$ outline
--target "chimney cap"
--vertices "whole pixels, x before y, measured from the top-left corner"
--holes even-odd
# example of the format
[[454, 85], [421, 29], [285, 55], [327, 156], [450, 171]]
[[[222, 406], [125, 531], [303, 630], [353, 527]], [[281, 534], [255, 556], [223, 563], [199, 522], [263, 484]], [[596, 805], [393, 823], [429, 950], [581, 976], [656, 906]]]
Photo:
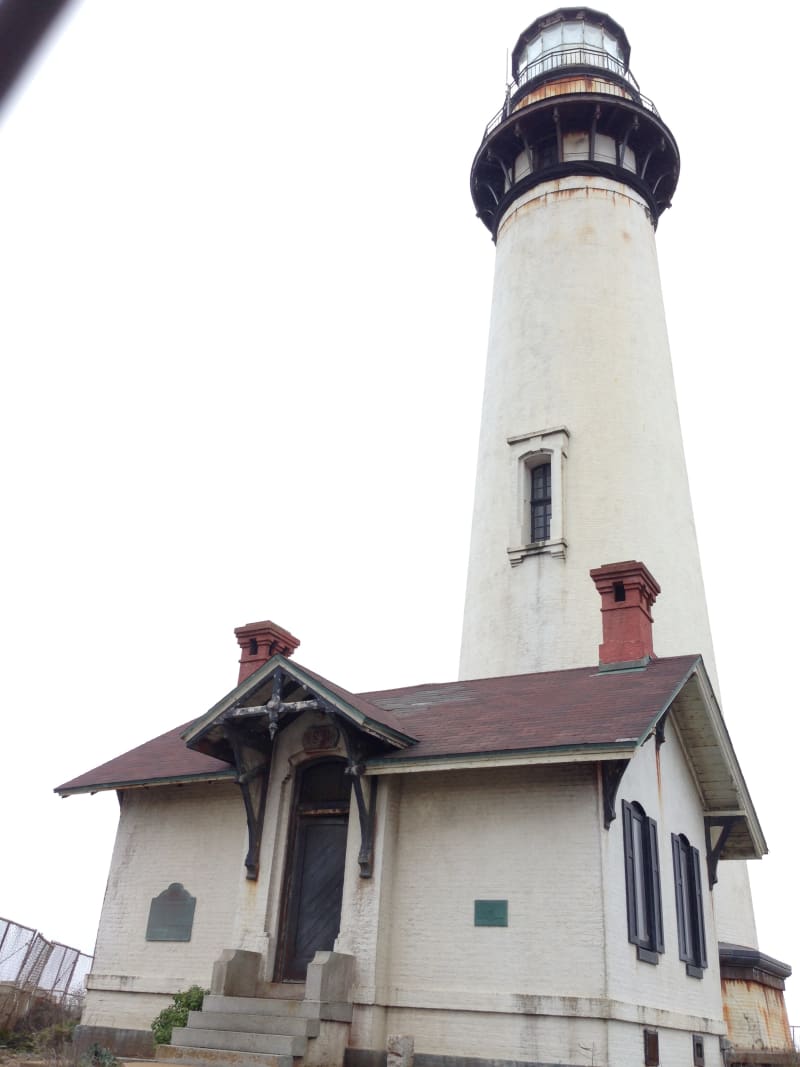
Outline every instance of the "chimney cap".
[[270, 620], [248, 623], [240, 627], [235, 628], [234, 632], [241, 645], [243, 637], [248, 638], [261, 634], [267, 635], [271, 634], [277, 639], [283, 639], [288, 643], [293, 645], [293, 649], [297, 648], [301, 642], [296, 638], [289, 631]]
[[241, 650], [239, 684], [258, 669], [274, 655], [279, 654], [290, 657], [301, 642], [286, 629], [269, 620], [259, 621], [235, 628], [234, 632]]
[[608, 564], [590, 570], [590, 575], [600, 593], [612, 590], [614, 583], [622, 583], [632, 587], [639, 583], [648, 589], [651, 606], [661, 591], [661, 587], [644, 563], [632, 560]]

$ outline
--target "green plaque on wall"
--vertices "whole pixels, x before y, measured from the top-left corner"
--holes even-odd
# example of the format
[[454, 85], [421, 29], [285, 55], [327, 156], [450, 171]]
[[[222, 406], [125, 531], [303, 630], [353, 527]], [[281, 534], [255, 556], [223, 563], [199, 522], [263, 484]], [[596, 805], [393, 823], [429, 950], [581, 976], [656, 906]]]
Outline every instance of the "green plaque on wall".
[[508, 900], [474, 900], [474, 925], [485, 927], [508, 927]]
[[196, 901], [180, 883], [173, 883], [157, 897], [152, 898], [148, 920], [146, 935], [147, 941], [190, 941]]

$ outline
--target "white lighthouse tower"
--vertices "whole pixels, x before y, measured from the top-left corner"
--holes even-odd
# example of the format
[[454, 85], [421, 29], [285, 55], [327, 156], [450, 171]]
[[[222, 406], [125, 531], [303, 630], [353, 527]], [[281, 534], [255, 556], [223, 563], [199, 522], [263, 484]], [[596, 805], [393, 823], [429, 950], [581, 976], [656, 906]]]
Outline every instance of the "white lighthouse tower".
[[539, 18], [522, 34], [513, 51], [513, 83], [502, 111], [489, 123], [472, 167], [471, 184], [476, 210], [496, 241], [496, 264], [461, 656], [462, 678], [586, 666], [596, 658], [601, 626], [589, 569], [616, 560], [643, 559], [661, 584], [656, 627], [657, 651], [661, 656], [699, 650], [713, 679], [713, 654], [676, 402], [654, 237], [659, 218], [670, 204], [679, 174], [679, 152], [673, 135], [638, 86], [629, 66], [630, 47], [622, 26], [604, 14], [582, 7], [561, 9]]
[[[607, 15], [584, 7], [568, 7], [541, 16], [522, 33], [513, 51], [513, 79], [502, 110], [489, 122], [472, 166], [471, 185], [476, 211], [496, 241], [496, 262], [459, 676], [466, 679], [583, 667], [596, 661], [602, 625], [590, 569], [617, 561], [642, 560], [662, 586], [655, 617], [655, 652], [662, 657], [700, 651], [716, 689], [716, 673], [677, 408], [655, 245], [655, 230], [676, 189], [680, 162], [677, 142], [653, 105], [641, 92], [629, 66], [630, 46], [623, 28]], [[756, 947], [756, 933], [746, 865], [728, 862], [713, 895], [719, 942]]]

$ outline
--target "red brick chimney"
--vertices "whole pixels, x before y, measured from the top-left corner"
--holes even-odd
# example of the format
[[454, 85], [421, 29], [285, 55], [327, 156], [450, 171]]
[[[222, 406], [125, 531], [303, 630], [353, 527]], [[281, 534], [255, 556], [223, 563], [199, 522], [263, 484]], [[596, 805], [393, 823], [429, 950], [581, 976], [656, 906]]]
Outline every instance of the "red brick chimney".
[[301, 642], [289, 632], [271, 621], [261, 621], [247, 624], [235, 629], [234, 633], [242, 651], [238, 681], [239, 685], [265, 663], [274, 654], [279, 653], [287, 657], [291, 656]]
[[659, 585], [643, 563], [635, 560], [605, 565], [591, 570], [590, 575], [601, 597], [601, 606], [603, 641], [599, 648], [600, 667], [645, 662], [654, 656], [651, 607], [661, 590]]

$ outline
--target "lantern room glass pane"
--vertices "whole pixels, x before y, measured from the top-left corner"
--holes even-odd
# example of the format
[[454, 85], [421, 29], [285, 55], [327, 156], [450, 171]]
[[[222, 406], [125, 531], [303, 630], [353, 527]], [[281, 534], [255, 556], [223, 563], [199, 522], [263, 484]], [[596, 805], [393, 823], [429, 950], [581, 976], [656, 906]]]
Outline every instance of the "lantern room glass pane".
[[616, 38], [603, 31], [603, 49], [621, 62], [623, 61], [622, 51]]
[[588, 47], [600, 49], [603, 45], [603, 34], [599, 27], [588, 23], [584, 23], [584, 41]]
[[563, 40], [565, 44], [574, 45], [582, 43], [584, 38], [583, 28], [584, 22], [565, 22], [563, 25]]
[[560, 23], [554, 26], [549, 27], [543, 31], [542, 36], [543, 49], [546, 51], [556, 48], [562, 43], [562, 26]]

